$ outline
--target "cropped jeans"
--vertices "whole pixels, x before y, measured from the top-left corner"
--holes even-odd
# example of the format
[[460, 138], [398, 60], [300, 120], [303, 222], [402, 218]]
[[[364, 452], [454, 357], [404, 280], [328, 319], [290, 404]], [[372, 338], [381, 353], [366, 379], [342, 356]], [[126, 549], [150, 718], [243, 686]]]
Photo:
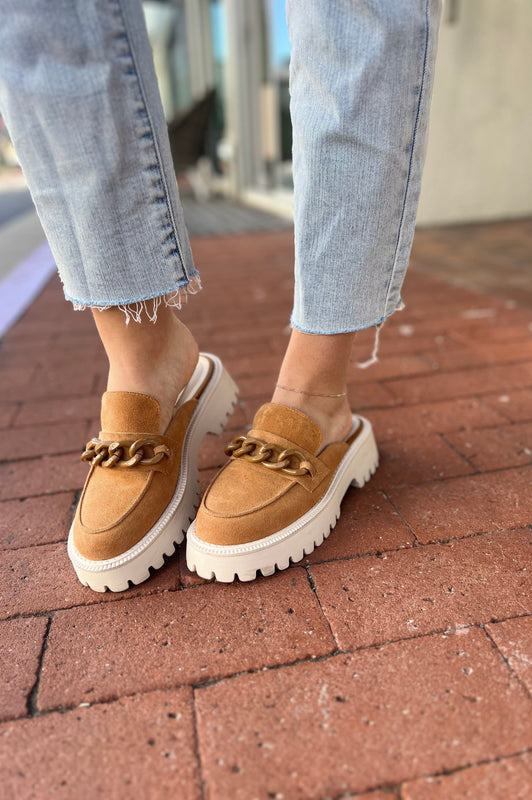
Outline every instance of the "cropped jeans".
[[[199, 284], [186, 231], [171, 158], [168, 137], [140, 0], [0, 0], [0, 110], [8, 127], [59, 270], [66, 297], [78, 308], [120, 306], [125, 310], [146, 308], [142, 301], [154, 298], [177, 305], [182, 292], [194, 292]], [[335, 334], [378, 325], [401, 306], [400, 292], [411, 249], [424, 157], [441, 0], [286, 0], [291, 49], [290, 78], [295, 206], [295, 289], [292, 325], [306, 333]]]

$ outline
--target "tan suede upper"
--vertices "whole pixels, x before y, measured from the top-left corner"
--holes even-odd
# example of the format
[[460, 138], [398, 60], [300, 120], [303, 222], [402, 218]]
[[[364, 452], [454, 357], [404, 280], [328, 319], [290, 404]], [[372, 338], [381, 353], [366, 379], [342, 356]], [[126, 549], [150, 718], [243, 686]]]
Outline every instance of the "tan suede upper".
[[294, 476], [266, 468], [262, 463], [254, 463], [242, 458], [232, 458], [218, 474], [206, 492], [196, 518], [195, 533], [201, 540], [218, 545], [237, 545], [257, 540], [283, 529], [311, 509], [326, 491], [337, 467], [356, 435], [352, 435], [348, 441], [330, 444], [320, 452], [322, 435], [318, 425], [302, 412], [280, 404], [269, 403], [261, 407], [255, 416], [253, 427], [248, 436], [284, 447], [297, 449], [310, 465], [312, 474]]
[[76, 513], [73, 528], [73, 541], [80, 555], [91, 560], [103, 560], [116, 557], [138, 543], [158, 520], [173, 496], [179, 475], [182, 446], [187, 427], [197, 404], [197, 396], [183, 404], [174, 417], [164, 435], [158, 434], [160, 422], [160, 407], [156, 399], [146, 394], [116, 391], [104, 393], [102, 400], [100, 440], [108, 442], [118, 441], [130, 444], [141, 438], [148, 437], [167, 447], [168, 456], [153, 466], [138, 464], [132, 467], [108, 467], [92, 464]]

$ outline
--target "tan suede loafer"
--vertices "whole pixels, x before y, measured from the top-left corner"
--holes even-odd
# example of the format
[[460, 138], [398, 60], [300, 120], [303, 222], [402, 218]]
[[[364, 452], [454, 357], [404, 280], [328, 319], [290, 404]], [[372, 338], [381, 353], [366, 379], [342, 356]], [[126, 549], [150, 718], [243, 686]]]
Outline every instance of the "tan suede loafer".
[[98, 439], [90, 440], [82, 456], [91, 466], [68, 538], [68, 553], [80, 581], [97, 591], [122, 591], [131, 583], [137, 584], [150, 577], [150, 568], [160, 568], [164, 562], [164, 555], [171, 555], [182, 540], [197, 505], [199, 486], [197, 459], [201, 441], [207, 432], [220, 433], [236, 399], [236, 387], [216, 356], [202, 354], [192, 377], [176, 402], [173, 417], [164, 435], [159, 434], [160, 406], [156, 399], [148, 395], [132, 392], [108, 391], [102, 397], [101, 430]]
[[202, 501], [196, 519], [187, 531], [187, 566], [202, 577], [225, 582], [254, 579], [258, 572], [269, 576], [276, 568], [283, 569], [307, 555], [326, 538], [339, 517], [341, 500], [350, 485], [362, 487], [378, 467], [378, 453], [370, 421], [353, 415], [353, 428], [346, 440], [321, 448], [322, 435], [318, 425], [300, 411], [278, 404], [270, 403], [261, 407], [255, 417], [253, 427], [249, 434], [237, 437], [225, 450], [232, 458], [213, 480]]

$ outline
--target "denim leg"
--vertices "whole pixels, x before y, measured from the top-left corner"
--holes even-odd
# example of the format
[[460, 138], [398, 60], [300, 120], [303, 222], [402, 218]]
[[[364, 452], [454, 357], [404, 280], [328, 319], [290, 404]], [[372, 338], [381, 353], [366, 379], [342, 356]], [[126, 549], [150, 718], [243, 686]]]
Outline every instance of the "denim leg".
[[295, 197], [295, 292], [292, 325], [305, 332], [331, 334], [357, 330], [378, 324], [401, 306], [400, 292], [410, 254], [423, 166], [441, 0], [287, 0], [287, 15], [292, 49], [290, 79]]
[[0, 0], [0, 109], [13, 140], [62, 279], [66, 297], [79, 306], [118, 306], [176, 292], [168, 301], [177, 304], [180, 290], [193, 291], [198, 281], [183, 220], [166, 127], [140, 0]]

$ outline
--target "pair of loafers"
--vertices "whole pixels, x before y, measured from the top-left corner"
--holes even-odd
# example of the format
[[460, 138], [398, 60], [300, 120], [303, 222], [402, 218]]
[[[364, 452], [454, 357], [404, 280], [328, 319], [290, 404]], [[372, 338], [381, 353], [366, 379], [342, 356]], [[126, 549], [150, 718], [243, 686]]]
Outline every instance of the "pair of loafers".
[[194, 374], [178, 398], [171, 421], [164, 434], [160, 435], [160, 407], [155, 397], [131, 392], [106, 392], [102, 399], [100, 435], [88, 443], [81, 458], [91, 465], [68, 537], [68, 553], [80, 581], [97, 591], [121, 591], [150, 577], [150, 570], [160, 568], [187, 534], [187, 566], [204, 578], [227, 582], [254, 579], [258, 574], [269, 575], [302, 559], [326, 538], [339, 517], [341, 500], [350, 485], [362, 487], [378, 466], [378, 453], [370, 422], [353, 415], [353, 428], [346, 439], [323, 447], [320, 427], [301, 411], [271, 402], [259, 408], [250, 431], [235, 438], [225, 450], [231, 458], [213, 479], [195, 515], [199, 493], [198, 452], [206, 432], [220, 434], [237, 398], [237, 387], [215, 355], [201, 354]]

